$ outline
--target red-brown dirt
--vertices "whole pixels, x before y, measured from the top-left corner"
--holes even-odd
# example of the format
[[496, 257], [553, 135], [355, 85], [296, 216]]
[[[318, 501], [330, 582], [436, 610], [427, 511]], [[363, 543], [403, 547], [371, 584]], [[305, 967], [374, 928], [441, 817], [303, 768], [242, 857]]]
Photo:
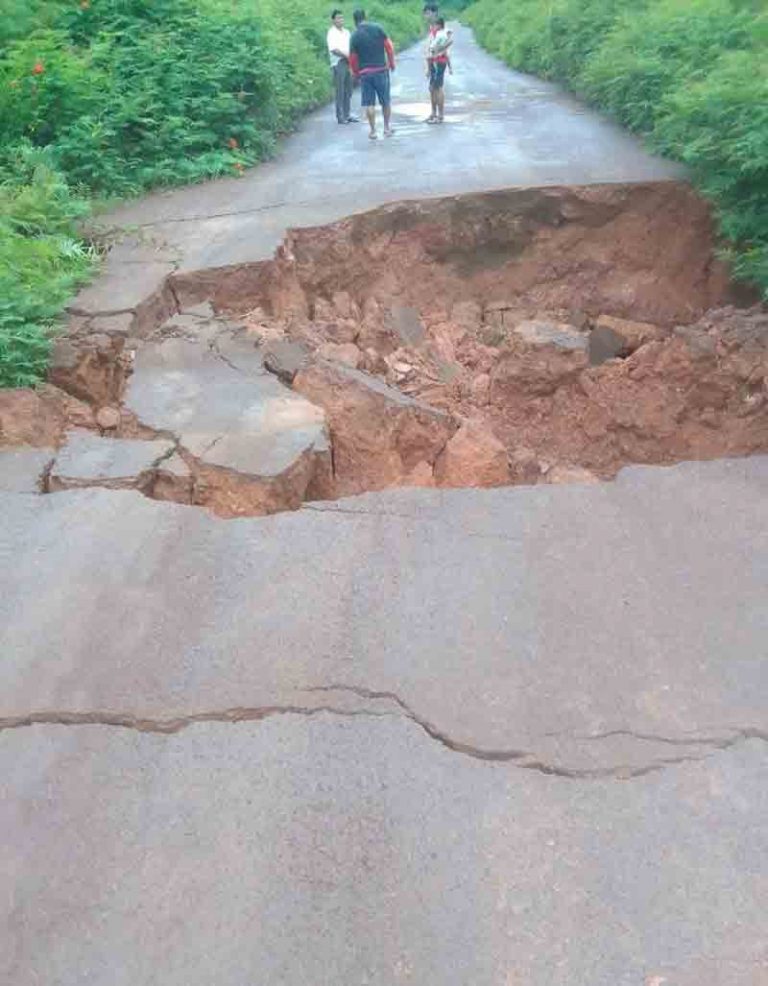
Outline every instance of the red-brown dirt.
[[[741, 455], [768, 450], [768, 313], [732, 307], [726, 269], [716, 260], [708, 209], [687, 186], [676, 182], [641, 185], [517, 190], [385, 207], [326, 227], [291, 232], [272, 262], [173, 276], [168, 289], [182, 310], [209, 298], [219, 315], [244, 325], [239, 343], [274, 352], [265, 365], [324, 411], [331, 445], [322, 471], [293, 484], [288, 473], [268, 488], [247, 475], [204, 466], [179, 443], [176, 468], [160, 467], [147, 494], [197, 504], [229, 517], [297, 508], [304, 498], [330, 498], [398, 485], [479, 486], [545, 482], [587, 482], [613, 476], [622, 465]], [[117, 327], [109, 338], [76, 332], [61, 344], [52, 379], [89, 406], [53, 387], [0, 394], [0, 444], [58, 445], [68, 427], [98, 427], [105, 433], [151, 438], [154, 433], [120, 404], [136, 346], [143, 344]], [[199, 315], [179, 315], [160, 331], [195, 336]]]

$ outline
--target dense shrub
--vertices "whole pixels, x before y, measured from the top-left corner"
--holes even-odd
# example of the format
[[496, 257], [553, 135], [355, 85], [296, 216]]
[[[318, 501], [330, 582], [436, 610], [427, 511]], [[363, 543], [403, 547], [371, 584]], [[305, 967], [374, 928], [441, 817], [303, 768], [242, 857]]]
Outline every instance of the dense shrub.
[[768, 15], [763, 0], [636, 0], [630, 5], [624, 0], [479, 0], [467, 14], [484, 45], [514, 66], [562, 82], [613, 115], [621, 123], [645, 135], [654, 148], [687, 164], [697, 185], [715, 203], [736, 274], [761, 285], [768, 298]]
[[[0, 0], [0, 373], [0, 386], [27, 384], [43, 371], [55, 320], [73, 290], [92, 268], [93, 256], [76, 238], [75, 223], [87, 208], [86, 198], [133, 195], [156, 185], [183, 183], [223, 174], [234, 174], [269, 154], [279, 133], [289, 129], [301, 113], [329, 97], [330, 78], [324, 41], [330, 8], [324, 0], [262, 0], [257, 9], [247, 0]], [[385, 23], [396, 42], [417, 33], [421, 10], [407, 0], [375, 0], [368, 12]]]
[[76, 287], [92, 271], [94, 256], [76, 237], [75, 223], [87, 210], [87, 204], [73, 197], [66, 183], [52, 165], [50, 154], [23, 144], [18, 146], [10, 164], [13, 171], [0, 174], [0, 386], [29, 386], [43, 374], [47, 362], [55, 320]]

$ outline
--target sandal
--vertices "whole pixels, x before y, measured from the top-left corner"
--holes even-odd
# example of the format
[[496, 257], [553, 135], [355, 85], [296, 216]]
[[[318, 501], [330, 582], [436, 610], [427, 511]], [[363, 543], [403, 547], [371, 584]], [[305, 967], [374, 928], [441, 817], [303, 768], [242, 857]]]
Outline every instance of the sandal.
[[391, 137], [394, 135], [395, 131], [393, 128], [389, 128], [384, 130], [384, 136], [387, 138]]
[[368, 138], [373, 141], [378, 139], [378, 134], [375, 132], [369, 132]]

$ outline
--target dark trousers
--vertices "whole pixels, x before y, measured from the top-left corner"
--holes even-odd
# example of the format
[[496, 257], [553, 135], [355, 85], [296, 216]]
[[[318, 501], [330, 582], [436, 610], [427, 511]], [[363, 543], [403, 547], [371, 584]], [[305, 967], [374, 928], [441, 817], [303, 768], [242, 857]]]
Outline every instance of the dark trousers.
[[351, 114], [352, 79], [348, 61], [341, 59], [333, 69], [336, 117], [338, 122], [346, 122]]

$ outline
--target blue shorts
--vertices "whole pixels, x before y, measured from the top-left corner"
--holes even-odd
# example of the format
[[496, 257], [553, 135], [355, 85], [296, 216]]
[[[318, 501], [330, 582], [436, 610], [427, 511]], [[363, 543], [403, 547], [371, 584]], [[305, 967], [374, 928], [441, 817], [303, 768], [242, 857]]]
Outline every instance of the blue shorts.
[[379, 72], [361, 75], [361, 103], [363, 107], [376, 106], [377, 98], [382, 107], [387, 107], [391, 104], [390, 87], [390, 74], [388, 70], [383, 70]]
[[429, 66], [429, 87], [431, 91], [441, 90], [444, 86], [444, 79], [447, 66], [446, 62], [436, 62], [430, 61]]

